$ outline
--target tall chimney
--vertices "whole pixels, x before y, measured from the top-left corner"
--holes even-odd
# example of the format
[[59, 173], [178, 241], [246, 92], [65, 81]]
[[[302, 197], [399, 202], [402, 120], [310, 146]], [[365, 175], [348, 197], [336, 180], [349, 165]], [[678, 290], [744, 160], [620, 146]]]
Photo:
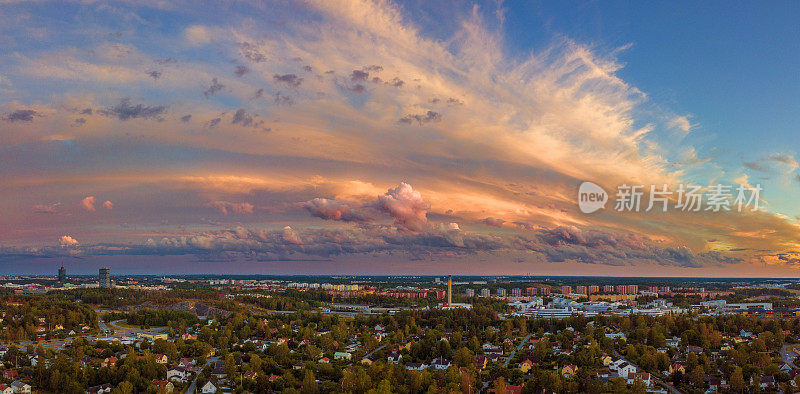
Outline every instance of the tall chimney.
[[452, 276], [450, 275], [448, 275], [448, 279], [447, 298], [447, 304], [448, 306], [452, 306]]

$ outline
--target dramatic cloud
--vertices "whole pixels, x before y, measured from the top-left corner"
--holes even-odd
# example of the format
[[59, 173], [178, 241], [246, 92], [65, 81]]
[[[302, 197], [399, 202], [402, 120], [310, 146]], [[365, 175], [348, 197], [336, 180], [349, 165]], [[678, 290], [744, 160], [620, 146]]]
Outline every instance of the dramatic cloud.
[[254, 214], [254, 206], [251, 204], [246, 202], [238, 203], [233, 203], [225, 201], [216, 201], [211, 203], [212, 208], [213, 207], [223, 214], [227, 214], [230, 212], [236, 214]]
[[103, 203], [103, 207], [109, 210], [110, 210], [114, 208], [114, 204], [110, 201], [108, 200]]
[[420, 125], [427, 123], [440, 121], [443, 117], [438, 113], [430, 110], [423, 114], [409, 114], [398, 120], [398, 122], [402, 123], [409, 124], [416, 122]]
[[82, 208], [87, 211], [95, 211], [95, 197], [93, 196], [88, 196], [83, 199], [81, 203]]
[[259, 51], [256, 45], [248, 42], [239, 43], [239, 47], [242, 57], [252, 62], [257, 63], [261, 63], [267, 61], [266, 56]]
[[231, 122], [233, 124], [239, 124], [246, 127], [252, 125], [254, 122], [252, 116], [246, 113], [245, 109], [238, 109], [234, 115]]
[[482, 222], [487, 225], [494, 227], [502, 227], [505, 222], [503, 219], [489, 217], [484, 219], [483, 218]]
[[19, 109], [21, 110], [16, 110], [6, 115], [3, 119], [9, 122], [29, 122], [33, 121], [34, 117], [41, 116], [37, 111], [29, 109]]
[[79, 244], [77, 240], [70, 236], [66, 235], [65, 235], [60, 238], [59, 243], [60, 246], [66, 248], [77, 246]]
[[349, 222], [368, 222], [375, 219], [374, 208], [364, 207], [354, 203], [335, 201], [322, 198], [317, 198], [303, 203], [303, 207], [313, 216], [328, 220], [335, 220]]
[[283, 228], [281, 236], [282, 240], [290, 244], [298, 245], [302, 245], [303, 243], [299, 235], [289, 225]]
[[250, 71], [246, 66], [240, 65], [235, 67], [234, 73], [237, 77], [241, 77], [248, 73]]
[[424, 201], [420, 193], [416, 191], [407, 183], [401, 183], [398, 187], [391, 189], [385, 194], [378, 197], [378, 207], [395, 219], [397, 224], [412, 231], [422, 231], [425, 227], [427, 223], [427, 213], [430, 209], [430, 205]]
[[45, 204], [35, 205], [33, 208], [34, 212], [37, 213], [50, 214], [54, 214], [58, 213], [58, 207], [62, 204], [58, 203], [55, 203], [51, 204]]
[[146, 119], [155, 118], [166, 113], [166, 106], [149, 106], [141, 104], [132, 105], [130, 98], [122, 98], [116, 106], [106, 108], [98, 111], [101, 114], [106, 116], [115, 117], [122, 121], [139, 118]]
[[295, 88], [299, 87], [303, 81], [303, 78], [299, 77], [294, 74], [285, 74], [283, 75], [275, 74], [272, 79], [276, 82], [282, 83]]
[[[0, 178], [4, 180], [2, 239], [36, 247], [7, 249], [9, 254], [41, 257], [66, 255], [63, 249], [43, 242], [69, 234], [82, 240], [77, 250], [85, 256], [182, 254], [223, 261], [318, 257], [375, 253], [375, 265], [390, 255], [410, 261], [472, 255], [476, 261], [503, 262], [521, 261], [519, 270], [537, 272], [536, 264], [571, 262], [614, 266], [644, 264], [690, 267], [735, 263], [731, 256], [777, 268], [788, 264], [778, 254], [800, 250], [796, 183], [766, 184], [761, 213], [620, 213], [608, 208], [591, 216], [580, 213], [575, 202], [576, 186], [588, 179], [610, 192], [622, 183], [650, 185], [717, 182], [727, 183], [749, 172], [750, 183], [795, 179], [797, 164], [790, 146], [766, 147], [754, 154], [733, 152], [712, 126], [694, 127], [695, 117], [678, 116], [658, 97], [629, 84], [620, 71], [627, 60], [623, 52], [584, 44], [563, 36], [543, 38], [541, 50], [509, 53], [505, 40], [515, 34], [493, 24], [492, 3], [460, 12], [456, 5], [449, 20], [413, 20], [415, 13], [392, 1], [343, 2], [311, 0], [296, 8], [267, 3], [208, 4], [175, 20], [174, 30], [153, 29], [150, 23], [170, 17], [163, 9], [116, 2], [113, 7], [131, 17], [105, 22], [99, 7], [82, 7], [88, 25], [54, 27], [62, 38], [42, 47], [9, 26], [14, 56], [0, 56], [2, 75]], [[36, 215], [35, 201], [82, 201], [82, 191], [126, 198], [105, 215], [68, 215], [77, 206], [64, 207], [60, 215]], [[108, 42], [86, 39], [86, 32], [148, 31], [146, 38], [127, 33]], [[23, 25], [30, 18], [10, 6], [7, 20]], [[286, 242], [283, 229], [287, 224], [302, 243]], [[229, 230], [223, 218], [252, 228]], [[675, 138], [681, 131], [693, 133], [692, 138]]]
[[203, 93], [206, 98], [208, 98], [212, 96], [223, 89], [224, 89], [225, 85], [224, 85], [217, 80], [217, 78], [213, 78], [211, 84], [208, 89], [206, 89]]

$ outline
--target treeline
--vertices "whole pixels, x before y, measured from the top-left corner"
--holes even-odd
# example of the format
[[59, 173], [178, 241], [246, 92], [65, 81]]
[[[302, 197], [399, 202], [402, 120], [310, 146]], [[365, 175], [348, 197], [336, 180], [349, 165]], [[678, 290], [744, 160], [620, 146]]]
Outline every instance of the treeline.
[[[0, 323], [1, 330], [0, 339], [15, 341], [37, 338], [37, 326], [43, 326], [47, 332], [55, 330], [58, 325], [63, 327], [63, 332], [75, 331], [80, 332], [83, 326], [87, 326], [91, 329], [96, 329], [98, 325], [96, 313], [86, 305], [62, 301], [43, 295], [31, 295], [27, 296], [15, 296], [5, 298], [1, 308], [6, 314]], [[21, 303], [19, 305], [9, 304], [9, 302]], [[39, 320], [44, 317], [44, 322]]]
[[141, 326], [143, 328], [162, 326], [166, 326], [171, 323], [176, 324], [181, 324], [187, 326], [192, 325], [199, 322], [197, 316], [193, 313], [186, 311], [163, 310], [147, 309], [141, 309], [143, 310], [133, 311], [127, 314], [126, 319], [128, 324]]

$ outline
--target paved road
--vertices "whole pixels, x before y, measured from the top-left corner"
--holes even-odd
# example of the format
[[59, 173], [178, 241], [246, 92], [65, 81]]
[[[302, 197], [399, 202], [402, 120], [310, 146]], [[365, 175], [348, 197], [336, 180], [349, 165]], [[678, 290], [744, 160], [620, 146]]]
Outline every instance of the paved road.
[[363, 358], [366, 358], [370, 356], [376, 352], [386, 347], [387, 345], [386, 346], [385, 344], [378, 347], [364, 356]]
[[791, 349], [799, 345], [784, 345], [781, 350], [782, 361], [789, 365], [790, 367], [794, 368], [798, 368], [794, 363], [794, 362], [798, 355]]
[[[193, 394], [196, 392], [197, 374], [195, 378], [192, 382], [188, 388], [186, 392], [188, 394]], [[216, 356], [214, 357], [208, 358], [206, 361], [205, 366], [207, 366], [216, 361], [221, 357]]]
[[533, 334], [531, 333], [526, 336], [521, 342], [518, 346], [518, 347], [513, 350], [505, 361], [503, 365], [505, 367], [507, 367], [515, 355], [517, 351], [521, 351], [523, 347], [524, 346], [528, 343], [529, 343], [530, 338]]

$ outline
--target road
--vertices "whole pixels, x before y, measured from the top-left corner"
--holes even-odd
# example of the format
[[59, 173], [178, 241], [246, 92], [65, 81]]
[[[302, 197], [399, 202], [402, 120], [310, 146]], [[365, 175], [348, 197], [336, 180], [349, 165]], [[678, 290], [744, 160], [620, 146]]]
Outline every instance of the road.
[[363, 358], [365, 358], [369, 357], [376, 352], [386, 347], [387, 345], [386, 346], [385, 344], [378, 347], [364, 356]]
[[[186, 392], [188, 394], [194, 394], [196, 391], [196, 386], [198, 374], [192, 382], [188, 388]], [[207, 366], [216, 361], [221, 357], [216, 356], [214, 357], [208, 358], [206, 361], [205, 366]]]
[[531, 333], [526, 336], [521, 342], [518, 346], [518, 347], [513, 350], [505, 361], [503, 365], [505, 367], [507, 367], [515, 355], [517, 351], [521, 351], [524, 345], [528, 343], [529, 343], [530, 338], [533, 334]]
[[797, 347], [799, 345], [784, 345], [781, 350], [781, 355], [783, 363], [784, 362], [794, 369], [799, 368], [793, 363], [797, 357], [797, 355], [792, 349]]

